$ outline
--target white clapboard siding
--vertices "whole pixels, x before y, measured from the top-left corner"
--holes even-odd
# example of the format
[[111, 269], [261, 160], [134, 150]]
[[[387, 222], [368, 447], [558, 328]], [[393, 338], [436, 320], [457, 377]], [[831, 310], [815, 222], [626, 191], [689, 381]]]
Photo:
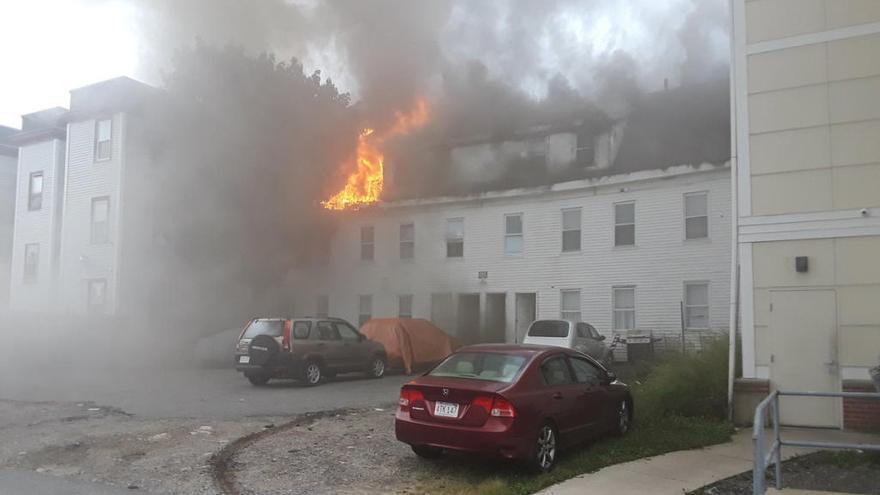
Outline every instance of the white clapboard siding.
[[0, 310], [6, 309], [8, 305], [8, 296], [11, 282], [10, 274], [13, 243], [12, 239], [15, 214], [15, 198], [17, 170], [17, 157], [0, 154]]
[[[512, 341], [515, 292], [537, 292], [537, 318], [559, 318], [561, 289], [581, 289], [581, 314], [603, 334], [612, 336], [612, 286], [636, 285], [636, 327], [674, 338], [680, 333], [680, 305], [685, 281], [709, 281], [711, 330], [728, 328], [730, 232], [730, 168], [705, 166], [697, 169], [679, 166], [675, 172], [654, 171], [652, 179], [626, 182], [626, 176], [570, 191], [499, 195], [503, 199], [483, 197], [441, 203], [428, 201], [340, 214], [333, 239], [330, 263], [290, 274], [296, 295], [295, 313], [315, 314], [317, 295], [330, 295], [330, 313], [354, 322], [358, 321], [358, 295], [372, 295], [373, 316], [397, 316], [398, 294], [413, 294], [414, 317], [431, 318], [431, 293], [506, 293], [507, 339]], [[710, 238], [684, 241], [683, 194], [707, 190]], [[619, 201], [636, 201], [636, 246], [613, 247], [613, 205]], [[561, 253], [562, 208], [582, 207], [582, 250], [574, 253]], [[504, 214], [523, 213], [524, 253], [518, 256], [504, 255]], [[445, 249], [446, 219], [465, 218], [464, 258], [447, 259]], [[415, 259], [399, 259], [399, 224], [415, 223]], [[375, 259], [371, 262], [360, 260], [360, 226], [375, 226]], [[488, 271], [488, 279], [478, 280], [479, 271]], [[691, 342], [700, 340], [697, 331], [687, 337]]]
[[[86, 309], [88, 281], [92, 279], [106, 279], [107, 311], [112, 312], [115, 304], [117, 251], [118, 244], [120, 203], [120, 183], [124, 161], [123, 148], [125, 129], [125, 114], [117, 113], [112, 116], [112, 151], [110, 160], [95, 161], [95, 118], [71, 122], [68, 127], [69, 156], [67, 162], [67, 179], [65, 196], [61, 259], [61, 278], [62, 306], [64, 310], [80, 314]], [[92, 244], [90, 236], [92, 198], [110, 197], [109, 243]]]
[[[9, 281], [11, 309], [23, 311], [39, 311], [47, 309], [54, 303], [57, 262], [54, 257], [58, 240], [59, 218], [58, 210], [63, 192], [63, 172], [65, 145], [64, 140], [49, 139], [20, 146], [15, 193], [15, 205], [11, 265]], [[25, 244], [39, 243], [38, 280], [25, 283], [23, 278]], [[43, 171], [43, 195], [41, 209], [33, 211], [28, 210], [29, 181], [31, 173]]]

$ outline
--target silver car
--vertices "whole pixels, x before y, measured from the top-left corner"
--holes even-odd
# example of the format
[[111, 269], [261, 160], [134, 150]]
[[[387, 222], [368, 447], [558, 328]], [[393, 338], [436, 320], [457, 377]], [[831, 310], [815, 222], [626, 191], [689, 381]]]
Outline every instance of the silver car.
[[523, 341], [524, 344], [549, 345], [573, 349], [588, 355], [606, 366], [610, 365], [612, 361], [612, 352], [604, 342], [605, 336], [598, 333], [594, 327], [587, 323], [568, 320], [536, 320], [531, 324]]

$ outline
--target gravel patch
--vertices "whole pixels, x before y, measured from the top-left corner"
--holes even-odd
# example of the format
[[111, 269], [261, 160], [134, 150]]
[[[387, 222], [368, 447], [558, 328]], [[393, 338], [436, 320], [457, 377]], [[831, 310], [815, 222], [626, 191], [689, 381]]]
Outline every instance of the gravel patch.
[[414, 484], [413, 472], [420, 471], [420, 461], [405, 444], [397, 441], [394, 436], [394, 406], [384, 408], [354, 411], [322, 417], [312, 422], [304, 422], [260, 439], [236, 455], [231, 466], [239, 493], [268, 495], [405, 493]]

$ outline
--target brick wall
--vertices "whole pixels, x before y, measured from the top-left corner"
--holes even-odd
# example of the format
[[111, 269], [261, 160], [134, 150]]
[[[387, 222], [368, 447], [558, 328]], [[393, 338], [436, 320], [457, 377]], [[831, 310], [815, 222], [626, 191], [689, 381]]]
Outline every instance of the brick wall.
[[[849, 429], [867, 431], [876, 431], [880, 432], [880, 400], [874, 399], [853, 399], [845, 398], [843, 403], [844, 417], [844, 428]], [[843, 384], [843, 392], [860, 392], [877, 393], [872, 381], [856, 380], [846, 380]]]

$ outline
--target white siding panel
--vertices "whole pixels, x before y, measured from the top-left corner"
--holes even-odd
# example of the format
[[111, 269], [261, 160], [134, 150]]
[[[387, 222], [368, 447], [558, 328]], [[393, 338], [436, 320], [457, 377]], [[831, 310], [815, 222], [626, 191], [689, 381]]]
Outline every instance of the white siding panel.
[[[314, 294], [330, 293], [332, 314], [357, 322], [358, 294], [373, 295], [373, 317], [396, 316], [397, 294], [414, 294], [414, 317], [431, 318], [431, 293], [508, 293], [507, 304], [513, 305], [515, 292], [537, 292], [538, 318], [557, 318], [560, 312], [560, 289], [581, 289], [582, 316], [604, 334], [611, 336], [611, 288], [617, 285], [636, 285], [636, 326], [674, 337], [680, 330], [679, 306], [685, 281], [697, 280], [710, 282], [710, 320], [713, 330], [728, 328], [730, 212], [729, 169], [725, 169], [631, 184], [626, 192], [619, 192], [619, 187], [552, 193], [486, 201], [468, 201], [420, 207], [377, 209], [360, 212], [339, 228], [333, 243], [333, 262], [327, 267], [297, 274], [294, 278], [308, 277], [309, 284], [302, 284], [297, 300], [314, 300]], [[708, 190], [710, 239], [685, 241], [683, 229], [683, 194]], [[636, 200], [636, 246], [613, 247], [613, 203]], [[561, 209], [582, 207], [583, 227], [582, 251], [572, 253], [561, 252]], [[523, 213], [524, 253], [515, 257], [503, 254], [504, 214]], [[464, 258], [445, 258], [445, 227], [447, 218], [465, 218]], [[398, 231], [400, 223], [415, 223], [416, 236], [415, 259], [399, 260]], [[359, 232], [362, 225], [375, 226], [375, 261], [369, 262], [359, 260]], [[488, 279], [479, 280], [478, 271], [488, 271]]]

